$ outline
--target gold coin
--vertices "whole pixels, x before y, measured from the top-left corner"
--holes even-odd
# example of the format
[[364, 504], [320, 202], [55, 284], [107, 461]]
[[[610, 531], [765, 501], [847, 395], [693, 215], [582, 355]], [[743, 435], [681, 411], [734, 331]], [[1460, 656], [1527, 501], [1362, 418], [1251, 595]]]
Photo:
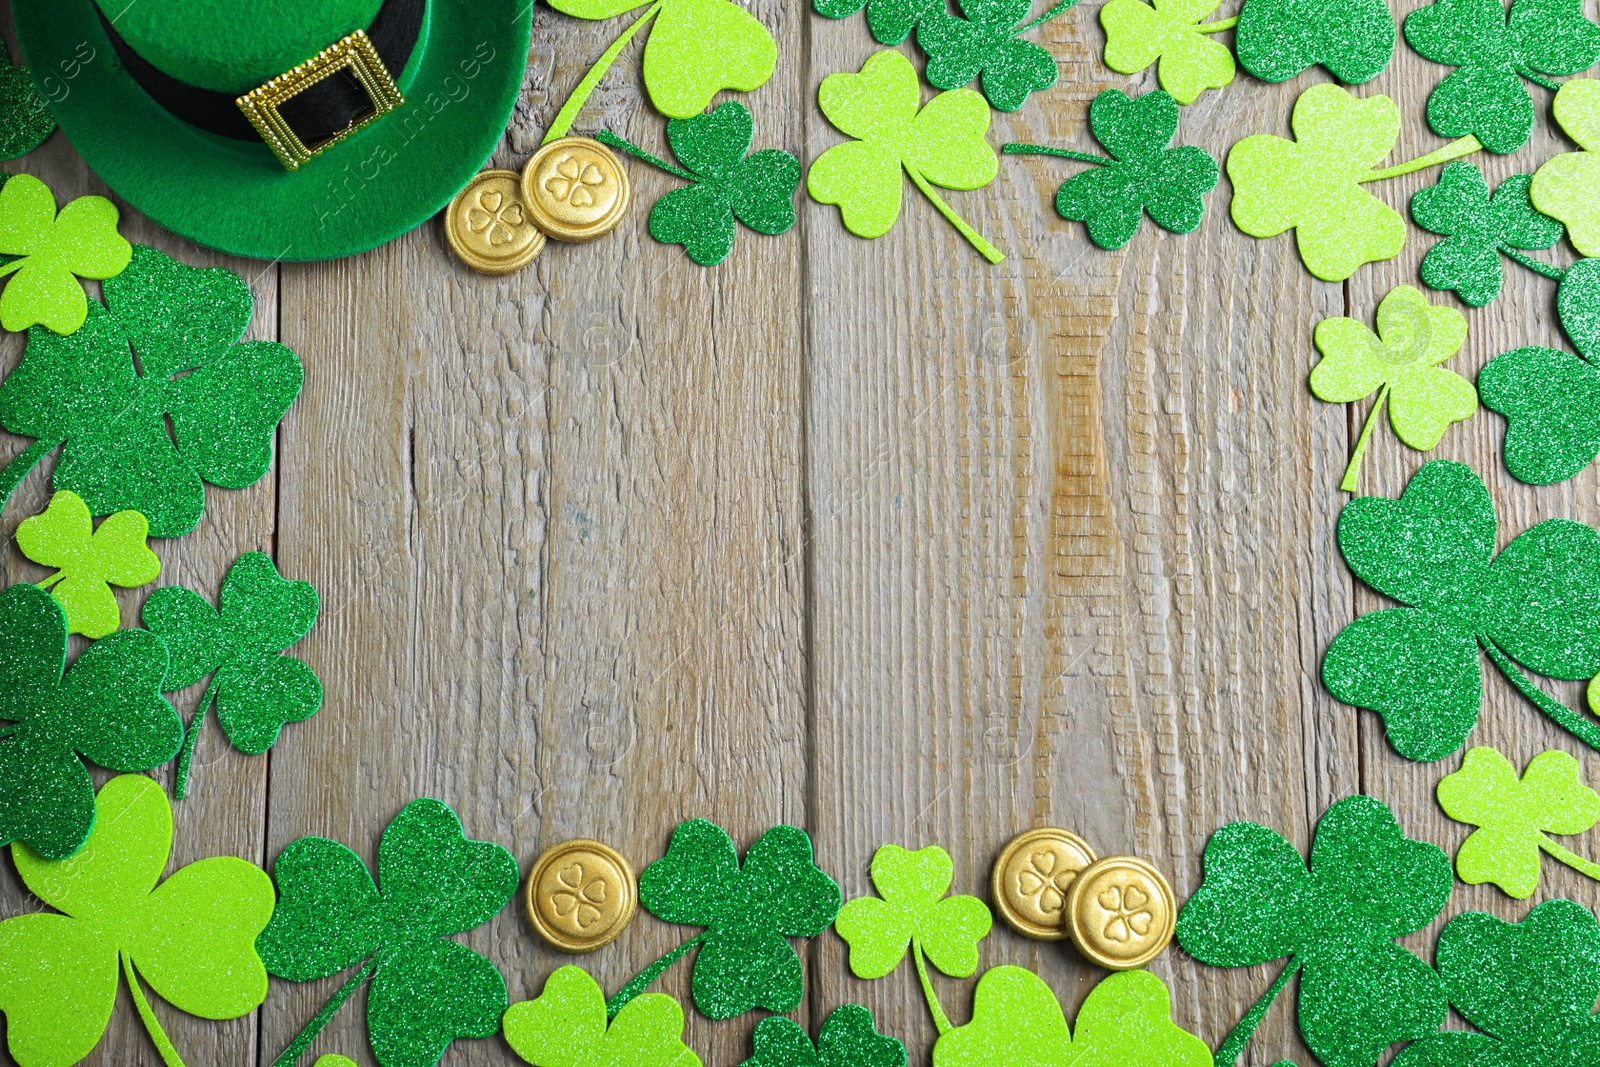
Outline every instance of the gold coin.
[[1073, 940], [1081, 953], [1093, 962], [1113, 970], [1134, 969], [1151, 961], [1164, 950], [1174, 936], [1177, 911], [1173, 892], [1163, 875], [1147, 862], [1134, 857], [1116, 856], [1098, 860], [1080, 873], [1066, 903]]
[[546, 244], [546, 236], [534, 223], [522, 199], [520, 175], [511, 170], [487, 170], [477, 175], [450, 203], [445, 214], [445, 232], [452, 249], [468, 266], [479, 272], [493, 275], [508, 274], [520, 269], [537, 256]]
[[627, 174], [617, 156], [599, 142], [583, 137], [564, 137], [543, 146], [529, 161], [522, 172], [522, 194], [536, 225], [552, 238], [569, 242], [589, 242], [605, 235], [619, 224], [630, 202], [630, 187]]
[[1065, 907], [1067, 896], [1080, 871], [1095, 861], [1095, 854], [1088, 844], [1071, 832], [1056, 828], [1039, 828], [1022, 833], [1009, 842], [994, 865], [991, 881], [992, 894], [997, 909], [1011, 928], [1027, 937], [1039, 940], [1061, 940], [1069, 936]]
[[526, 881], [525, 902], [529, 918], [539, 935], [558, 949], [574, 953], [593, 951], [614, 940], [631, 921], [638, 901], [634, 872], [626, 859], [608, 845], [589, 839], [570, 839], [547, 848], [537, 860]]

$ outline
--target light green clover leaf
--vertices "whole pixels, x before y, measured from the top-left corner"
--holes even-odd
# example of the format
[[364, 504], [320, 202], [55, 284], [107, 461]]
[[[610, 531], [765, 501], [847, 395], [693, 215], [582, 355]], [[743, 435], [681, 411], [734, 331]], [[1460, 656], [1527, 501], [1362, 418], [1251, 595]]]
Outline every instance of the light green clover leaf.
[[40, 324], [59, 334], [70, 334], [82, 326], [87, 316], [87, 297], [76, 277], [104, 280], [120, 273], [130, 262], [133, 248], [116, 230], [119, 215], [115, 206], [104, 197], [88, 196], [75, 199], [57, 214], [55, 199], [46, 184], [29, 174], [14, 175], [0, 187], [0, 255], [18, 257], [0, 266], [0, 278], [14, 273], [0, 297], [0, 327], [15, 332]]
[[15, 531], [19, 547], [28, 560], [59, 570], [38, 585], [51, 591], [66, 613], [69, 631], [97, 640], [120, 628], [120, 610], [109, 585], [132, 588], [154, 581], [160, 572], [160, 560], [147, 548], [148, 522], [140, 512], [128, 510], [110, 515], [95, 530], [87, 504], [72, 491], [55, 492], [45, 512], [23, 521]]
[[1037, 975], [1018, 966], [999, 966], [986, 971], [976, 987], [971, 1022], [940, 1035], [931, 1055], [935, 1067], [1211, 1067], [1213, 1055], [1203, 1041], [1177, 1026], [1171, 1019], [1170, 993], [1160, 979], [1149, 971], [1135, 970], [1110, 974], [1091, 991], [1079, 1013], [1075, 1040], [1054, 994]]
[[700, 1058], [683, 1043], [684, 1013], [676, 1000], [666, 994], [642, 994], [627, 1002], [608, 1026], [606, 998], [599, 984], [582, 969], [571, 965], [558, 968], [546, 981], [543, 992], [535, 999], [512, 1004], [503, 1015], [503, 1033], [516, 1055], [536, 1067], [700, 1067]]
[[1236, 73], [1236, 63], [1230, 50], [1207, 35], [1217, 31], [1201, 23], [1218, 8], [1220, 0], [1153, 0], [1149, 5], [1141, 0], [1111, 0], [1100, 9], [1099, 17], [1107, 36], [1103, 59], [1109, 68], [1123, 74], [1137, 74], [1159, 60], [1158, 75], [1160, 85], [1180, 104], [1189, 105], [1206, 89], [1219, 89], [1231, 83]]
[[930, 186], [969, 191], [989, 184], [998, 172], [998, 158], [984, 139], [991, 117], [985, 98], [969, 88], [941, 93], [921, 109], [917, 71], [902, 53], [886, 49], [871, 56], [857, 74], [837, 73], [824, 78], [818, 94], [820, 109], [839, 130], [856, 139], [830, 148], [810, 166], [807, 191], [819, 203], [839, 205], [846, 228], [861, 237], [874, 238], [889, 232], [899, 217], [903, 190], [902, 169], [957, 229], [993, 263], [1004, 258], [940, 199]]
[[30, 890], [59, 913], [35, 912], [0, 922], [0, 1011], [6, 1015], [8, 1047], [20, 1067], [48, 1067], [80, 1061], [97, 1045], [109, 1021], [117, 994], [119, 960], [141, 1018], [166, 1063], [181, 1062], [146, 1001], [140, 979], [174, 1007], [206, 1019], [232, 1019], [251, 1013], [264, 1001], [269, 982], [254, 943], [273, 913], [274, 891], [264, 871], [241, 859], [221, 856], [189, 864], [158, 885], [172, 846], [172, 813], [161, 786], [146, 777], [125, 774], [109, 781], [97, 796], [94, 828], [82, 850], [68, 859], [47, 862], [22, 844], [12, 846], [18, 872]]
[[1468, 884], [1494, 883], [1514, 899], [1530, 898], [1539, 883], [1541, 849], [1587, 873], [1600, 869], [1583, 861], [1549, 839], [1545, 834], [1578, 834], [1590, 830], [1600, 819], [1600, 796], [1582, 782], [1580, 765], [1574, 757], [1561, 751], [1548, 751], [1534, 757], [1519, 780], [1515, 767], [1496, 749], [1480, 746], [1468, 750], [1460, 770], [1444, 777], [1437, 786], [1438, 803], [1453, 820], [1478, 826], [1457, 851], [1456, 867], [1459, 877]]
[[1532, 202], [1538, 210], [1563, 222], [1574, 247], [1585, 257], [1600, 257], [1600, 80], [1574, 79], [1563, 84], [1556, 95], [1553, 108], [1556, 121], [1583, 151], [1561, 154], [1546, 162], [1536, 173], [1530, 190]]
[[948, 853], [936, 844], [913, 852], [894, 844], [885, 844], [876, 850], [871, 866], [872, 881], [881, 896], [853, 899], [841, 909], [834, 928], [850, 946], [850, 966], [855, 976], [872, 980], [892, 972], [911, 947], [921, 973], [923, 952], [940, 971], [955, 977], [970, 977], [978, 967], [977, 945], [988, 933], [993, 922], [988, 908], [979, 898], [963, 895], [945, 897], [953, 879], [953, 863]]

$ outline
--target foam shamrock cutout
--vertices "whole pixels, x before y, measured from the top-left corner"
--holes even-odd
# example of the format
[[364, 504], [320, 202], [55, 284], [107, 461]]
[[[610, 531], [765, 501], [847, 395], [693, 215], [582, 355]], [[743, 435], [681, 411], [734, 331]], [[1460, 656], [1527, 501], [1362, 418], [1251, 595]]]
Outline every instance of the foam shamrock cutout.
[[854, 140], [830, 148], [812, 163], [808, 175], [808, 192], [818, 203], [839, 205], [846, 228], [861, 237], [874, 238], [889, 232], [899, 217], [903, 189], [902, 170], [970, 243], [993, 264], [1005, 259], [934, 192], [932, 185], [969, 191], [989, 184], [997, 174], [999, 162], [984, 139], [989, 126], [989, 109], [980, 95], [967, 88], [941, 93], [919, 110], [920, 94], [915, 68], [903, 54], [885, 49], [868, 58], [858, 74], [836, 73], [824, 79], [819, 90], [819, 105], [832, 124]]
[[1086, 223], [1090, 238], [1101, 248], [1118, 249], [1133, 238], [1146, 212], [1161, 227], [1177, 234], [1195, 230], [1204, 215], [1204, 196], [1215, 186], [1220, 175], [1215, 161], [1201, 149], [1191, 146], [1169, 148], [1178, 126], [1178, 106], [1170, 94], [1158, 90], [1133, 100], [1118, 90], [1106, 90], [1097, 95], [1090, 108], [1090, 127], [1096, 140], [1110, 152], [1111, 158], [1033, 144], [1007, 143], [1001, 147], [1005, 153], [1042, 154], [1095, 164], [1096, 169], [1076, 175], [1062, 184], [1054, 202], [1061, 217]]
[[917, 23], [917, 43], [929, 57], [924, 76], [932, 87], [947, 90], [958, 89], [981, 77], [982, 92], [994, 108], [1008, 113], [1020, 109], [1031, 92], [1049, 89], [1056, 83], [1058, 74], [1055, 59], [1039, 45], [1020, 39], [1020, 35], [1071, 8], [1078, 0], [1060, 0], [1040, 17], [1022, 25], [1031, 7], [1031, 0], [956, 0], [961, 15], [947, 13], [940, 4], [928, 8]]
[[187, 268], [154, 249], [140, 246], [126, 271], [104, 284], [105, 306], [93, 303], [83, 327], [67, 338], [32, 330], [22, 362], [0, 385], [0, 426], [36, 440], [0, 472], [0, 504], [40, 459], [65, 444], [54, 472], [54, 488], [75, 491], [96, 515], [134, 509], [148, 517], [152, 537], [177, 537], [193, 529], [204, 509], [204, 483], [244, 489], [269, 469], [276, 426], [298, 394], [304, 373], [293, 351], [270, 340], [237, 343], [250, 321], [253, 300], [242, 278], [228, 270]]
[[1560, 240], [1565, 228], [1558, 222], [1536, 211], [1529, 200], [1530, 174], [1515, 174], [1502, 181], [1492, 195], [1480, 171], [1470, 163], [1458, 160], [1445, 166], [1436, 185], [1414, 193], [1410, 205], [1411, 218], [1422, 228], [1448, 237], [1428, 250], [1418, 270], [1422, 281], [1431, 288], [1455, 291], [1468, 306], [1481, 307], [1496, 298], [1503, 284], [1501, 253], [1539, 273], [1560, 275], [1560, 270], [1521, 254], [1518, 249], [1547, 249]]
[[219, 724], [234, 747], [249, 755], [260, 755], [276, 743], [283, 724], [306, 720], [321, 707], [323, 685], [308, 665], [282, 652], [305, 637], [316, 621], [321, 603], [310, 583], [282, 579], [269, 556], [254, 551], [238, 558], [222, 583], [216, 610], [201, 595], [178, 585], [155, 590], [142, 609], [143, 626], [165, 639], [172, 661], [163, 689], [176, 692], [211, 674], [212, 678], [186, 733], [174, 786], [177, 798], [183, 799], [196, 740], [207, 710], [214, 704]]
[[[0, 160], [9, 160], [28, 154], [41, 145], [55, 129], [56, 125], [45, 102], [38, 92], [27, 68], [4, 63], [0, 65]], [[8, 58], [0, 56], [0, 62]]]
[[0, 922], [0, 1011], [6, 1015], [9, 1051], [20, 1067], [77, 1063], [94, 1049], [108, 1025], [117, 995], [119, 961], [139, 1014], [166, 1063], [182, 1063], [146, 1000], [141, 979], [174, 1007], [206, 1019], [234, 1019], [256, 1010], [266, 998], [268, 980], [254, 944], [273, 911], [274, 897], [270, 881], [262, 870], [240, 858], [217, 857], [189, 864], [161, 882], [172, 845], [173, 815], [161, 786], [146, 777], [125, 774], [111, 779], [92, 800], [99, 816], [84, 848], [71, 858], [50, 862], [20, 844], [12, 847], [18, 873], [31, 892], [57, 911], [26, 914]]
[[503, 1034], [517, 1056], [536, 1067], [701, 1067], [699, 1057], [683, 1043], [684, 1013], [676, 1000], [664, 994], [645, 994], [635, 998], [607, 1025], [606, 998], [599, 984], [579, 967], [568, 965], [559, 968], [547, 978], [542, 994], [532, 1000], [512, 1004], [503, 1015]]
[[665, 922], [705, 927], [702, 933], [664, 954], [608, 1001], [608, 1013], [614, 1017], [672, 963], [697, 946], [690, 989], [698, 1009], [712, 1019], [727, 1019], [759, 1006], [773, 1012], [791, 1012], [801, 1001], [802, 966], [787, 938], [816, 936], [833, 923], [842, 901], [837, 883], [813, 864], [811, 840], [804, 831], [784, 825], [770, 829], [748, 850], [742, 866], [729, 836], [713, 823], [696, 819], [678, 825], [665, 856], [648, 866], [639, 878], [640, 904]]
[[74, 492], [55, 492], [45, 512], [23, 521], [16, 530], [18, 546], [29, 560], [58, 570], [38, 585], [51, 591], [66, 613], [68, 631], [97, 640], [118, 629], [121, 622], [119, 606], [109, 586], [134, 588], [155, 580], [161, 569], [159, 559], [147, 548], [148, 523], [140, 513], [126, 510], [107, 517], [96, 530], [86, 504]]
[[58, 334], [70, 334], [82, 327], [88, 312], [88, 299], [77, 277], [101, 280], [114, 277], [129, 265], [131, 245], [117, 231], [118, 211], [110, 201], [100, 196], [79, 197], [57, 213], [55, 197], [44, 183], [30, 174], [12, 175], [0, 188], [0, 253], [13, 258], [0, 267], [0, 278], [13, 274], [0, 295], [0, 327], [16, 332], [41, 324]]
[[66, 616], [57, 601], [38, 587], [19, 583], [0, 593], [0, 721], [9, 724], [0, 729], [0, 845], [20, 840], [46, 859], [60, 859], [75, 853], [89, 836], [96, 815], [92, 780], [80, 756], [114, 771], [142, 771], [158, 766], [175, 756], [182, 739], [182, 723], [159, 689], [169, 660], [160, 638], [140, 630], [118, 631], [88, 647], [67, 671], [68, 629]]
[[1576, 79], [1564, 84], [1556, 95], [1553, 108], [1556, 121], [1580, 147], [1581, 151], [1561, 154], [1549, 160], [1537, 170], [1531, 186], [1531, 200], [1538, 210], [1565, 223], [1570, 242], [1585, 257], [1600, 257], [1600, 80]]
[[870, 31], [874, 39], [883, 45], [894, 46], [905, 41], [925, 13], [934, 7], [933, 0], [813, 0], [813, 8], [818, 14], [835, 19], [850, 17], [865, 8]]
[[1476, 747], [1468, 750], [1460, 770], [1444, 777], [1435, 790], [1441, 807], [1452, 819], [1478, 827], [1459, 848], [1456, 859], [1457, 874], [1468, 884], [1494, 883], [1515, 899], [1527, 899], [1538, 886], [1541, 849], [1591, 877], [1600, 878], [1600, 866], [1587, 862], [1549, 839], [1546, 834], [1579, 834], [1600, 823], [1600, 795], [1582, 783], [1579, 761], [1565, 752], [1548, 751], [1534, 757], [1519, 780], [1515, 767], [1494, 748]]
[[1430, 1035], [1408, 1046], [1393, 1061], [1394, 1067], [1563, 1067], [1600, 1062], [1600, 1017], [1593, 1013], [1596, 997], [1600, 995], [1600, 923], [1583, 905], [1557, 898], [1534, 907], [1520, 923], [1511, 924], [1485, 913], [1467, 912], [1450, 921], [1439, 936], [1436, 965], [1451, 1003], [1479, 1032], [1452, 1030]]
[[1384, 0], [1343, 0], [1339, 4], [1318, 0], [1245, 0], [1238, 17], [1235, 47], [1240, 65], [1253, 75], [1271, 83], [1291, 79], [1314, 65], [1321, 65], [1343, 84], [1363, 84], [1384, 70], [1393, 54], [1397, 34], [1392, 16]]
[[1418, 289], [1403, 285], [1390, 291], [1377, 308], [1376, 335], [1358, 320], [1340, 316], [1323, 319], [1315, 329], [1314, 342], [1323, 357], [1310, 374], [1310, 388], [1321, 400], [1347, 404], [1377, 393], [1341, 484], [1342, 490], [1353, 493], [1366, 448], [1378, 413], [1387, 405], [1390, 424], [1404, 444], [1424, 452], [1436, 446], [1450, 423], [1467, 419], [1477, 410], [1477, 394], [1469, 381], [1439, 365], [1455, 355], [1467, 337], [1467, 318], [1451, 307], [1430, 305]]
[[1267, 827], [1245, 821], [1225, 825], [1212, 836], [1204, 852], [1202, 884], [1180, 912], [1176, 933], [1182, 947], [1201, 962], [1223, 967], [1252, 966], [1287, 957], [1291, 958], [1261, 1001], [1247, 1013], [1215, 1054], [1217, 1067], [1231, 1067], [1290, 976], [1301, 971], [1297, 1008], [1299, 1029], [1309, 1048], [1326, 1067], [1371, 1067], [1390, 1044], [1432, 1034], [1446, 1018], [1447, 1002], [1433, 969], [1394, 941], [1425, 927], [1442, 911], [1453, 885], [1450, 861], [1437, 846], [1406, 838], [1388, 808], [1373, 798], [1357, 795], [1338, 801], [1323, 814], [1316, 829], [1308, 867], [1292, 844]]
[[1213, 1058], [1205, 1043], [1172, 1022], [1169, 991], [1159, 977], [1145, 970], [1116, 971], [1097, 984], [1090, 992], [1078, 1014], [1075, 1036], [1069, 1029], [1063, 1011], [1049, 987], [1033, 972], [1014, 966], [999, 966], [986, 971], [975, 988], [971, 1022], [941, 1033], [932, 1052], [933, 1067], [1015, 1067], [1024, 1063], [1053, 1067], [1136, 1065], [1140, 1067], [1210, 1067]]
[[781, 234], [792, 227], [796, 219], [793, 200], [802, 173], [798, 160], [787, 152], [769, 148], [750, 155], [754, 121], [745, 105], [729, 100], [709, 113], [689, 119], [672, 119], [667, 124], [667, 139], [682, 167], [673, 166], [609, 131], [600, 131], [597, 139], [694, 184], [666, 194], [651, 208], [650, 234], [660, 242], [682, 244], [695, 262], [704, 266], [719, 263], [730, 253], [736, 235], [735, 218], [762, 234]]
[[1437, 0], [1408, 14], [1404, 23], [1405, 39], [1425, 58], [1457, 68], [1430, 93], [1427, 108], [1429, 123], [1439, 135], [1451, 138], [1473, 133], [1491, 153], [1513, 153], [1525, 145], [1532, 131], [1535, 110], [1519, 75], [1554, 91], [1559, 85], [1541, 74], [1567, 75], [1583, 71], [1600, 59], [1600, 28], [1584, 17], [1584, 0], [1514, 0], [1508, 13], [1500, 0]]
[[1564, 519], [1549, 519], [1521, 533], [1496, 557], [1497, 522], [1488, 491], [1470, 467], [1438, 459], [1422, 466], [1398, 500], [1361, 496], [1346, 505], [1338, 523], [1338, 543], [1348, 566], [1367, 586], [1406, 605], [1361, 615], [1333, 640], [1322, 665], [1323, 683], [1340, 701], [1377, 712], [1384, 720], [1391, 747], [1410, 760], [1433, 761], [1457, 751], [1476, 724], [1481, 704], [1480, 647], [1513, 686], [1559, 725], [1600, 751], [1600, 726], [1556, 702], [1525, 677], [1516, 664], [1553, 678], [1588, 679], [1600, 672], [1600, 533], [1584, 524]]
[[896, 1038], [878, 1033], [870, 1010], [855, 1004], [845, 1004], [834, 1010], [821, 1025], [815, 1046], [799, 1025], [781, 1015], [763, 1018], [753, 1032], [753, 1055], [740, 1067], [906, 1067], [907, 1054], [903, 1044]]
[[509, 1003], [504, 980], [491, 962], [446, 936], [478, 927], [500, 912], [515, 892], [520, 877], [515, 859], [500, 844], [466, 839], [460, 820], [444, 802], [423, 797], [408, 804], [385, 829], [379, 845], [376, 884], [361, 859], [342, 844], [321, 837], [301, 837], [282, 850], [273, 868], [279, 905], [256, 943], [269, 974], [297, 982], [323, 978], [362, 964], [276, 1061], [274, 1067], [291, 1067], [356, 988], [370, 978], [366, 1018], [368, 1037], [375, 1057], [385, 1067], [434, 1067], [453, 1040], [497, 1033]]
[[1581, 260], [1564, 271], [1557, 296], [1557, 314], [1578, 355], [1533, 345], [1494, 357], [1479, 373], [1477, 383], [1481, 402], [1507, 418], [1503, 457], [1510, 474], [1529, 484], [1550, 484], [1570, 478], [1588, 465], [1600, 451], [1600, 260]]
[[318, 1057], [312, 1067], [359, 1067], [355, 1062], [347, 1057], [336, 1054], [326, 1054]]
[[1371, 169], [1391, 151], [1399, 135], [1399, 110], [1386, 95], [1358, 100], [1336, 85], [1324, 83], [1307, 88], [1296, 101], [1291, 122], [1296, 140], [1254, 134], [1236, 143], [1228, 155], [1227, 168], [1235, 190], [1230, 213], [1241, 231], [1265, 239], [1295, 228], [1299, 253], [1308, 270], [1326, 281], [1344, 281], [1364, 263], [1393, 258], [1405, 244], [1406, 226], [1399, 214], [1360, 187], [1364, 183], [1402, 175], [1477, 151], [1477, 139], [1468, 136], [1428, 155], [1381, 170]]
[[1160, 86], [1182, 105], [1192, 104], [1205, 89], [1221, 89], [1232, 82], [1237, 69], [1232, 52], [1208, 36], [1235, 27], [1237, 18], [1202, 22], [1218, 8], [1220, 0], [1112, 0], [1102, 6], [1098, 15], [1107, 36], [1103, 59], [1109, 68], [1123, 74], [1138, 74], [1157, 61]]

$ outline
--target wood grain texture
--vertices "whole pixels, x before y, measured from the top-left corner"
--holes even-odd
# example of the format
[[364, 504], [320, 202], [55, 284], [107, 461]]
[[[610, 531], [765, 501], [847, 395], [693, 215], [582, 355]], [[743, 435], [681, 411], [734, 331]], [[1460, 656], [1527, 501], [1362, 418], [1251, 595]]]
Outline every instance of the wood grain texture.
[[[1225, 175], [1197, 232], [1178, 237], [1147, 224], [1123, 251], [1102, 252], [1050, 205], [1075, 163], [1004, 156], [994, 185], [947, 199], [1009, 258], [986, 264], [908, 182], [900, 224], [874, 242], [844, 232], [836, 210], [800, 197], [796, 231], [773, 239], [742, 230], [726, 263], [706, 270], [648, 237], [646, 209], [678, 180], [630, 165], [636, 205], [616, 234], [589, 246], [554, 243], [522, 274], [483, 278], [453, 260], [436, 220], [376, 251], [329, 264], [230, 261], [176, 239], [125, 208], [124, 233], [190, 262], [240, 270], [257, 298], [251, 336], [279, 338], [301, 355], [307, 382], [281, 429], [273, 473], [249, 491], [212, 493], [197, 532], [156, 546], [168, 581], [213, 593], [237, 554], [259, 548], [322, 594], [321, 622], [298, 650], [326, 683], [325, 708], [256, 760], [203, 736], [192, 799], [179, 805], [174, 864], [231, 852], [265, 864], [306, 833], [339, 839], [372, 862], [381, 830], [409, 799], [434, 795], [459, 811], [469, 835], [507, 844], [526, 871], [542, 848], [573, 835], [602, 837], [643, 868], [683, 817], [714, 818], [744, 847], [775, 822], [804, 826], [848, 898], [872, 891], [866, 868], [879, 843], [943, 844], [955, 858], [955, 891], [986, 895], [990, 864], [1011, 835], [1034, 824], [1072, 827], [1104, 853], [1136, 852], [1168, 872], [1181, 899], [1199, 884], [1204, 841], [1222, 822], [1253, 819], [1307, 848], [1316, 818], [1331, 801], [1364, 790], [1393, 805], [1408, 833], [1454, 850], [1467, 830], [1442, 817], [1431, 791], [1458, 759], [1411, 765], [1389, 751], [1376, 717], [1333, 702], [1318, 679], [1323, 650], [1345, 623], [1382, 603], [1345, 570], [1334, 539], [1341, 473], [1366, 410], [1320, 403], [1307, 390], [1316, 322], [1343, 313], [1367, 320], [1435, 239], [1415, 228], [1401, 257], [1330, 285], [1302, 269], [1289, 236], [1257, 242], [1230, 225]], [[750, 5], [780, 43], [778, 74], [751, 96], [757, 143], [811, 160], [841, 139], [814, 105], [823, 76], [857, 69], [875, 49], [861, 16], [828, 21], [797, 2]], [[1504, 420], [1483, 411], [1423, 458], [1378, 428], [1362, 474], [1362, 491], [1395, 495], [1426, 457], [1460, 458], [1486, 476], [1501, 512], [1502, 540], [1553, 514], [1600, 523], [1600, 481], [1593, 467], [1565, 485], [1534, 490], [1510, 480], [1498, 458]], [[993, 122], [989, 141], [1032, 140], [1092, 151], [1087, 104], [1100, 89], [1154, 90], [1153, 71], [1130, 80], [1105, 70], [1096, 3], [1086, 3], [1031, 34], [1059, 59], [1060, 84]], [[589, 63], [627, 22], [585, 23], [539, 7], [521, 102], [494, 165], [520, 167]], [[808, 996], [794, 1016], [813, 1028], [839, 1003], [859, 1001], [924, 1064], [935, 1033], [909, 967], [869, 984], [849, 976], [845, 944], [831, 932], [803, 946]], [[276, 982], [261, 1013], [221, 1025], [156, 1008], [189, 1064], [268, 1065], [338, 985]], [[1324, 72], [1272, 86], [1246, 77], [1184, 109], [1178, 138], [1217, 157], [1248, 132], [1287, 133], [1293, 99]], [[1172, 950], [1152, 967], [1172, 985], [1175, 1019], [1216, 1046], [1276, 970], [1213, 971]], [[1493, 355], [1524, 343], [1559, 344], [1551, 283], [1509, 265], [1506, 293], [1479, 311], [1456, 369], [1470, 375]], [[514, 1000], [535, 995], [563, 957], [540, 944], [516, 905], [462, 940], [499, 964]], [[609, 128], [662, 155], [665, 128], [642, 95], [635, 43], [593, 96], [575, 129]], [[1600, 763], [1494, 680], [1476, 741], [1520, 760], [1555, 746]], [[1099, 973], [1063, 944], [1033, 943], [998, 926], [982, 959], [1037, 967], [1073, 1014]], [[1422, 104], [1443, 71], [1401, 47], [1389, 72], [1356, 94], [1389, 93], [1406, 118], [1396, 159], [1436, 148]], [[641, 913], [627, 935], [582, 963], [610, 990], [686, 935]], [[104, 190], [61, 137], [6, 170], [39, 173], [63, 198]], [[687, 1039], [709, 1067], [747, 1059], [752, 1017], [712, 1023], [691, 1012]], [[159, 1063], [124, 994], [93, 1065]], [[0, 518], [4, 580], [38, 580], [10, 536], [48, 497], [41, 470]], [[1286, 1002], [1269, 1014], [1243, 1063], [1309, 1062]], [[358, 993], [312, 1048], [371, 1062]], [[1533, 167], [1565, 146], [1545, 124], [1517, 157], [1478, 159], [1492, 180]], [[456, 1043], [445, 1065], [516, 1063], [499, 1038]], [[1448, 910], [1527, 911], [1489, 887], [1458, 887]], [[1596, 902], [1594, 885], [1550, 864], [1539, 894]], [[934, 978], [949, 1015], [965, 1021], [973, 982]], [[0, 915], [37, 910], [6, 861]], [[1398, 209], [1434, 172], [1387, 182], [1377, 193]], [[679, 963], [658, 986], [688, 1002], [689, 967]], [[16, 365], [23, 339], [3, 336], [0, 370]], [[148, 589], [122, 596], [129, 623]], [[1577, 707], [1579, 685], [1549, 687]]]

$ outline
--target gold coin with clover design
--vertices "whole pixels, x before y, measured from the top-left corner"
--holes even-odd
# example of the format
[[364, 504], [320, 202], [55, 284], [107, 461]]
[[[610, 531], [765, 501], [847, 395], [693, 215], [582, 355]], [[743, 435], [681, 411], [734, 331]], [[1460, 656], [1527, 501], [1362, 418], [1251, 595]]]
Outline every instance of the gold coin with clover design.
[[1172, 940], [1176, 926], [1177, 909], [1174, 895], [1164, 876], [1150, 864], [1136, 857], [1114, 856], [1096, 861], [1079, 873], [1066, 904], [1072, 938], [1079, 951], [1092, 962], [1116, 971], [1141, 967], [1160, 954]]
[[637, 886], [633, 870], [626, 859], [608, 845], [589, 839], [571, 839], [551, 846], [540, 855], [526, 881], [525, 902], [529, 919], [541, 937], [560, 950], [576, 953], [593, 951], [614, 940], [631, 921], [637, 904]]
[[1078, 874], [1097, 859], [1091, 847], [1077, 835], [1059, 828], [1045, 827], [1024, 832], [1009, 842], [994, 865], [992, 876], [992, 892], [996, 908], [1011, 927], [1025, 936], [1038, 940], [1062, 940], [1069, 936], [1066, 908], [1067, 897]]
[[594, 139], [566, 136], [546, 144], [529, 161], [522, 172], [522, 194], [537, 226], [551, 237], [568, 242], [586, 242], [600, 238], [615, 228], [626, 213], [631, 198], [628, 177], [617, 156]]
[[446, 238], [458, 256], [474, 270], [487, 274], [508, 274], [520, 269], [537, 256], [546, 245], [546, 235], [535, 226], [523, 202], [520, 174], [509, 170], [488, 170], [479, 174], [453, 199], [445, 214]]

